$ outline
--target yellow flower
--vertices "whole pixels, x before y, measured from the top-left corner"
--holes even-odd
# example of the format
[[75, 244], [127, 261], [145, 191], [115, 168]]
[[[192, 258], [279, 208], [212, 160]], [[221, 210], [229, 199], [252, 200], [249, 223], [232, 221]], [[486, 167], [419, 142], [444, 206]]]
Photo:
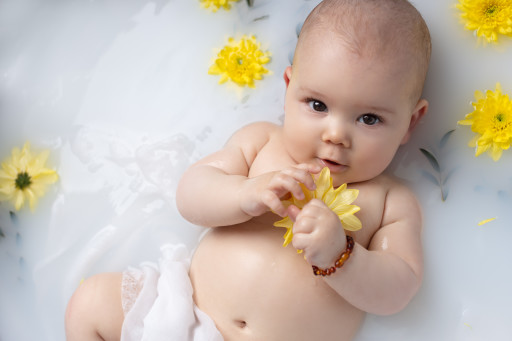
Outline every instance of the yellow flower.
[[465, 24], [465, 28], [471, 31], [476, 31], [477, 37], [486, 39], [489, 42], [497, 42], [498, 38], [498, 34], [512, 36], [512, 0], [460, 0], [456, 7], [461, 10], [460, 16]]
[[478, 134], [467, 145], [476, 148], [475, 155], [478, 156], [484, 152], [487, 151], [494, 161], [499, 160], [503, 151], [509, 148], [512, 142], [512, 102], [507, 94], [502, 94], [501, 83], [497, 83], [495, 92], [488, 90], [485, 95], [479, 91], [475, 91], [475, 97], [478, 101], [472, 103], [475, 110], [465, 116], [465, 119], [458, 121], [458, 124], [465, 125], [471, 125], [471, 130]]
[[230, 10], [231, 7], [230, 2], [237, 2], [240, 0], [200, 0], [201, 6], [201, 7], [206, 8], [211, 8], [214, 13], [222, 7], [226, 10]]
[[270, 53], [261, 51], [260, 45], [253, 36], [249, 38], [244, 35], [238, 43], [233, 38], [229, 38], [228, 43], [218, 54], [214, 63], [210, 68], [208, 73], [214, 75], [221, 75], [221, 79], [219, 80], [219, 84], [223, 84], [230, 79], [240, 86], [247, 86], [254, 88], [254, 80], [258, 80], [262, 79], [262, 75], [269, 72], [263, 65], [270, 61]]
[[31, 209], [34, 210], [38, 197], [43, 196], [47, 185], [55, 182], [59, 179], [56, 171], [46, 168], [45, 165], [49, 152], [45, 151], [37, 155], [33, 155], [30, 150], [30, 145], [27, 141], [21, 151], [17, 148], [13, 148], [11, 157], [6, 159], [1, 165], [0, 174], [0, 200], [5, 201], [9, 200], [13, 202], [16, 210], [22, 208], [27, 199]]
[[[311, 199], [315, 198], [323, 201], [333, 212], [337, 214], [345, 230], [356, 231], [362, 228], [361, 222], [354, 214], [361, 209], [356, 205], [350, 205], [357, 198], [359, 191], [356, 189], [348, 189], [347, 184], [343, 184], [334, 191], [329, 168], [324, 167], [315, 182], [317, 188], [313, 191], [311, 191], [301, 184], [305, 197], [303, 200], [297, 200], [294, 196], [289, 200], [282, 201], [287, 206], [292, 204], [302, 209]], [[293, 221], [288, 217], [274, 223], [274, 226], [287, 228], [284, 238], [285, 240], [283, 244], [285, 247], [292, 241], [293, 235]]]

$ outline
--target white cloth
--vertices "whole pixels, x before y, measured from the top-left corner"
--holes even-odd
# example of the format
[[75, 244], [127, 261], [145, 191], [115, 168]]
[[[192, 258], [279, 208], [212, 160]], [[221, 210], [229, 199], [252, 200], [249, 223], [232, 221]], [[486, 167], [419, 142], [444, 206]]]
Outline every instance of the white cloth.
[[194, 304], [192, 296], [193, 290], [188, 273], [190, 262], [190, 254], [184, 245], [168, 245], [161, 247], [162, 255], [158, 265], [147, 262], [141, 264], [139, 268], [130, 268], [123, 273], [122, 288], [122, 301], [125, 317], [122, 329], [121, 341], [207, 341], [222, 341], [223, 338], [210, 317], [203, 312]]

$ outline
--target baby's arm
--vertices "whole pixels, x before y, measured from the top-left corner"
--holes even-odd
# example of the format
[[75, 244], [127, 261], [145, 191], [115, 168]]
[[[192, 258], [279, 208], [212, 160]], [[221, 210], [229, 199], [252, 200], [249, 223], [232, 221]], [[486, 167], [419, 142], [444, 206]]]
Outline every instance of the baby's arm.
[[121, 335], [121, 330], [124, 318], [121, 300], [121, 289], [122, 273], [104, 273], [92, 277], [86, 280], [77, 289], [71, 298], [68, 304], [65, 317], [66, 331], [66, 340], [70, 341], [119, 340]]
[[[390, 189], [387, 196], [381, 228], [374, 235], [367, 250], [356, 242], [352, 253], [342, 268], [337, 269], [334, 274], [324, 277], [325, 281], [352, 305], [366, 312], [385, 315], [396, 313], [405, 307], [419, 289], [422, 279], [423, 267], [421, 237], [422, 218], [420, 209], [415, 197], [406, 187], [400, 185]], [[294, 247], [304, 249], [307, 261], [324, 269], [331, 267], [341, 252], [346, 249], [346, 238], [336, 226], [335, 214], [329, 214], [327, 206], [320, 202], [307, 204], [308, 212], [304, 210], [298, 213], [293, 242]]]
[[232, 225], [243, 222], [271, 210], [282, 216], [288, 214], [280, 199], [288, 193], [292, 193], [298, 197], [304, 195], [298, 183], [304, 183], [309, 189], [314, 189], [314, 183], [309, 172], [319, 170], [303, 165], [286, 169], [282, 171], [265, 173], [256, 177], [249, 178], [249, 172], [253, 162], [258, 154], [273, 136], [279, 132], [280, 127], [270, 123], [261, 122], [249, 125], [237, 131], [220, 151], [206, 157], [190, 167], [185, 173], [180, 181], [177, 192], [177, 205], [180, 212], [186, 219], [195, 224], [210, 227]]
[[386, 198], [382, 223], [382, 227], [373, 235], [368, 250], [356, 243], [352, 255], [338, 275], [326, 279], [327, 283], [331, 286], [349, 302], [362, 310], [370, 313], [386, 315], [395, 313], [403, 309], [417, 292], [421, 284], [423, 273], [423, 257], [421, 240], [422, 218], [420, 207], [415, 197], [407, 187], [399, 185], [390, 189]]

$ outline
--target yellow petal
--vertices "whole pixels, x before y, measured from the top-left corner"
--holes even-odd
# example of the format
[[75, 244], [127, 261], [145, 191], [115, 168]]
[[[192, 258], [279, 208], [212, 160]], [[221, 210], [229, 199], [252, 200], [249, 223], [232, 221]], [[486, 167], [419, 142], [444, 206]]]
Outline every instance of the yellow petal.
[[14, 198], [15, 210], [19, 211], [24, 204], [24, 196], [22, 191], [20, 190], [16, 190], [14, 194]]
[[356, 216], [352, 215], [345, 215], [347, 216], [340, 217], [340, 219], [342, 223], [344, 229], [350, 231], [356, 231], [361, 229], [362, 228], [362, 224], [361, 222]]
[[342, 206], [337, 206], [339, 207], [332, 208], [333, 212], [337, 214], [338, 216], [342, 216], [352, 214], [354, 214], [360, 211], [360, 207], [356, 205], [344, 205]]
[[484, 93], [478, 90], [476, 92], [475, 90], [474, 96], [478, 102], [478, 100], [481, 100], [485, 99], [485, 97]]
[[13, 184], [5, 183], [1, 183], [0, 186], [0, 201], [9, 200], [14, 196], [15, 189], [16, 189], [14, 185]]
[[17, 171], [11, 167], [8, 165], [4, 166], [6, 167], [2, 167], [5, 169], [0, 169], [0, 181], [13, 181], [15, 180], [17, 175]]
[[325, 167], [324, 167], [318, 176], [315, 182], [316, 184], [315, 194], [315, 198], [322, 200], [324, 195], [329, 189], [332, 185], [332, 180], [330, 176], [330, 172], [329, 168]]
[[495, 162], [499, 160], [501, 158], [503, 150], [497, 146], [493, 144], [492, 148], [488, 150], [492, 158]]
[[292, 241], [293, 237], [293, 235], [292, 228], [288, 228], [284, 236], [283, 248], [284, 247], [285, 247]]
[[57, 173], [53, 170], [44, 168], [43, 170], [42, 168], [38, 174], [32, 176], [32, 181], [35, 183], [39, 183], [47, 185], [47, 184], [51, 184], [55, 183], [58, 179], [59, 178]]
[[479, 226], [481, 226], [492, 221], [496, 219], [496, 217], [488, 219], [487, 219], [479, 222], [478, 225]]
[[29, 205], [32, 212], [34, 211], [37, 203], [37, 197], [33, 191], [29, 188], [24, 191], [25, 193], [25, 195], [29, 201]]
[[359, 192], [357, 189], [344, 189], [346, 190], [340, 192], [333, 201], [330, 207], [332, 208], [335, 207], [346, 205], [348, 205], [352, 203], [357, 199]]
[[286, 217], [278, 221], [273, 224], [276, 227], [282, 227], [291, 228], [293, 225], [293, 221], [288, 217]]

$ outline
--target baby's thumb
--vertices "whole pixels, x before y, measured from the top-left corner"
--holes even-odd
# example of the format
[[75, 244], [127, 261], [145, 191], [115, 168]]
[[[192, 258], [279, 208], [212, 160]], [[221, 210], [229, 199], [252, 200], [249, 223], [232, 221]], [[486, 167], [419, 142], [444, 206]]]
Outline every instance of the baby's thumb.
[[296, 206], [294, 205], [290, 205], [287, 209], [287, 214], [292, 221], [295, 222], [299, 213], [300, 213], [300, 209]]

